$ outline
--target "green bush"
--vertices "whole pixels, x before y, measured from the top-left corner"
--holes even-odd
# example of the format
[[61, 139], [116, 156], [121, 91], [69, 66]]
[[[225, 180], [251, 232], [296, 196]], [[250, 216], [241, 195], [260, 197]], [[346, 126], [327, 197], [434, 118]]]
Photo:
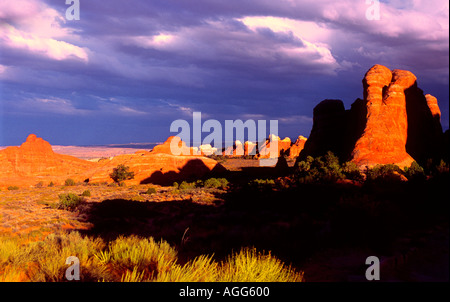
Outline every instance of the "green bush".
[[347, 180], [348, 179], [355, 181], [359, 181], [360, 182], [364, 180], [364, 176], [363, 175], [356, 164], [353, 162], [347, 162], [342, 165], [342, 172]]
[[436, 170], [437, 174], [448, 174], [449, 172], [449, 165], [443, 160], [441, 160], [439, 164], [439, 165], [436, 166]]
[[112, 173], [109, 175], [116, 183], [121, 184], [123, 181], [131, 179], [134, 179], [134, 172], [128, 170], [130, 169], [129, 167], [122, 164], [121, 164], [114, 168]]
[[274, 189], [275, 185], [275, 181], [272, 179], [253, 179], [255, 180], [251, 180], [248, 184], [249, 188], [254, 190], [261, 191], [269, 191]]
[[60, 194], [58, 195], [59, 199], [58, 209], [60, 209], [72, 211], [76, 209], [83, 201], [83, 199], [77, 195], [72, 193], [63, 193], [65, 194]]
[[196, 183], [194, 182], [191, 183], [184, 181], [180, 184], [179, 184], [178, 188], [181, 190], [187, 190], [196, 188]]
[[426, 179], [426, 176], [423, 168], [415, 161], [411, 163], [410, 167], [404, 167], [404, 173], [406, 177], [409, 181], [422, 181]]
[[11, 190], [19, 190], [19, 187], [17, 186], [10, 186], [6, 189]]
[[399, 181], [403, 172], [397, 165], [393, 164], [389, 164], [381, 165], [383, 164], [379, 164], [371, 168], [367, 169], [366, 172], [367, 181], [386, 182], [388, 182]]
[[75, 181], [73, 179], [69, 178], [65, 180], [65, 186], [72, 186], [76, 185]]
[[89, 190], [85, 190], [81, 195], [81, 196], [90, 197], [91, 196], [91, 192]]
[[209, 178], [211, 179], [207, 179], [203, 184], [204, 187], [209, 188], [218, 188], [225, 189], [228, 185], [228, 180], [224, 178]]
[[340, 179], [346, 178], [344, 174], [339, 163], [339, 158], [330, 151], [329, 151], [323, 156], [314, 158], [310, 156], [307, 157], [306, 160], [298, 162], [296, 166], [294, 175], [300, 183], [321, 182], [334, 182]]

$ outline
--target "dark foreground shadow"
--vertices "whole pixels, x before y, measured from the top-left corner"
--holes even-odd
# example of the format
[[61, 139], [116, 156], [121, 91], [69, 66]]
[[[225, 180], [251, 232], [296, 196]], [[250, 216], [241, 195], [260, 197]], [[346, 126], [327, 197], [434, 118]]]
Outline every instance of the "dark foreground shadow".
[[193, 158], [186, 163], [178, 172], [172, 171], [164, 172], [160, 171], [156, 171], [152, 173], [149, 177], [141, 181], [141, 184], [149, 184], [149, 183], [166, 186], [171, 186], [174, 182], [189, 181], [193, 181], [202, 178], [216, 177], [219, 176], [227, 170], [223, 166], [218, 164], [211, 170], [206, 166], [202, 160], [197, 158]]
[[282, 202], [286, 197], [268, 194], [260, 195], [256, 191], [254, 196], [241, 194], [226, 196], [225, 204], [219, 205], [207, 205], [194, 203], [190, 200], [184, 200], [161, 202], [142, 202], [120, 199], [105, 200], [99, 203], [90, 203], [84, 213], [88, 221], [94, 225], [86, 234], [99, 236], [108, 241], [123, 235], [151, 236], [158, 240], [163, 239], [167, 241], [178, 250], [181, 259], [189, 259], [202, 254], [212, 254], [219, 259], [225, 257], [234, 251], [238, 251], [243, 247], [255, 247], [260, 250], [271, 251], [279, 257], [290, 262], [298, 261], [310, 253], [317, 245], [315, 235], [319, 232], [321, 225], [314, 225], [313, 220], [305, 214], [301, 214], [295, 205], [288, 206]]
[[[164, 239], [177, 249], [180, 261], [185, 261], [202, 254], [214, 255], [217, 260], [222, 260], [233, 251], [238, 251], [243, 247], [255, 247], [259, 250], [271, 251], [276, 257], [301, 269], [308, 266], [310, 259], [319, 253], [332, 249], [362, 251], [376, 255], [390, 255], [408, 250], [420, 243], [414, 234], [435, 225], [448, 225], [449, 204], [443, 196], [445, 189], [444, 183], [425, 183], [420, 185], [399, 184], [387, 189], [380, 191], [378, 186], [358, 187], [329, 184], [306, 185], [279, 191], [274, 190], [258, 191], [244, 187], [229, 191], [222, 205], [207, 205], [195, 203], [190, 200], [181, 200], [162, 202], [141, 202], [121, 199], [105, 200], [99, 203], [90, 203], [83, 214], [94, 226], [84, 233], [112, 240], [122, 235], [152, 236], [156, 239]], [[364, 276], [365, 265], [361, 262], [357, 274]], [[329, 261], [338, 261], [332, 257]]]

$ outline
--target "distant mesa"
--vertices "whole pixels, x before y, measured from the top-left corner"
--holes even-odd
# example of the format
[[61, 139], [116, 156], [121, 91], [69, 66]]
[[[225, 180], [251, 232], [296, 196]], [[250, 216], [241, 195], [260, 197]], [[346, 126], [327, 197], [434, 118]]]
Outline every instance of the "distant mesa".
[[428, 94], [424, 95], [422, 90], [417, 87], [417, 80], [415, 75], [408, 71], [395, 69], [391, 71], [387, 67], [380, 65], [375, 65], [368, 70], [363, 79], [363, 91], [364, 99], [358, 99], [352, 104], [350, 110], [345, 110], [342, 100], [325, 100], [321, 102], [314, 108], [313, 117], [313, 125], [309, 138], [306, 142], [298, 160], [302, 160], [309, 155], [314, 156], [322, 155], [328, 151], [332, 151], [343, 160], [350, 160], [361, 167], [371, 167], [378, 164], [395, 164], [401, 167], [409, 166], [414, 160], [422, 164], [429, 158], [438, 159], [444, 156], [444, 138], [440, 121], [440, 110], [436, 98]]

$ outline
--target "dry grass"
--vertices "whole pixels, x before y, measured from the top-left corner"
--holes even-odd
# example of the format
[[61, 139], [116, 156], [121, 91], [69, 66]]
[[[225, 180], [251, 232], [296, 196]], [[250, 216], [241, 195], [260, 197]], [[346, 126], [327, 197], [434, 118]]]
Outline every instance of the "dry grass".
[[298, 282], [303, 280], [303, 273], [295, 271], [271, 255], [258, 253], [255, 249], [242, 249], [239, 253], [231, 255], [226, 262], [219, 263], [213, 260], [213, 256], [201, 255], [183, 265], [178, 263], [177, 251], [165, 241], [155, 241], [152, 237], [142, 238], [136, 236], [120, 237], [108, 244], [98, 238], [84, 237], [75, 231], [70, 233], [51, 234], [41, 241], [29, 241], [27, 237], [5, 238], [0, 238], [0, 281], [12, 282], [21, 281], [56, 282], [65, 281], [65, 270], [69, 267], [65, 263], [67, 257], [72, 256], [78, 257], [80, 261], [81, 281], [138, 282], [220, 282], [224, 281], [239, 282]]
[[[80, 259], [81, 281], [136, 282], [196, 282], [225, 281], [302, 281], [302, 272], [296, 272], [269, 254], [258, 253], [253, 249], [242, 249], [239, 253], [231, 255], [225, 262], [216, 262], [212, 256], [202, 255], [181, 264], [176, 249], [163, 240], [157, 241], [151, 237], [121, 236], [107, 243], [102, 238], [83, 236], [75, 230], [87, 230], [93, 226], [83, 216], [83, 207], [109, 199], [119, 199], [143, 202], [161, 202], [187, 200], [201, 204], [213, 204], [217, 199], [212, 189], [177, 190], [171, 187], [162, 187], [151, 185], [142, 185], [123, 187], [113, 187], [105, 185], [77, 185], [73, 186], [41, 186], [33, 188], [21, 188], [17, 190], [0, 191], [0, 282], [30, 281], [47, 282], [65, 282], [65, 272], [68, 266], [65, 262], [67, 257], [75, 256]], [[91, 194], [84, 197], [85, 201], [72, 211], [58, 209], [60, 195], [71, 193], [80, 196], [88, 189]], [[149, 187], [155, 188], [156, 194], [146, 194]]]

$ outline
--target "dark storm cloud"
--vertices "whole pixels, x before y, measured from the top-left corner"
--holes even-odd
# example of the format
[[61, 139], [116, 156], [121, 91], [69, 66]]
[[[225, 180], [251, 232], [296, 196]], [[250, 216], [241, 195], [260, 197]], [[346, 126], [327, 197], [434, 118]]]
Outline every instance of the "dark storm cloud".
[[[39, 131], [53, 135], [58, 143], [70, 143], [69, 139], [92, 141], [92, 133], [101, 133], [99, 141], [114, 143], [124, 134], [132, 141], [163, 140], [169, 133], [170, 121], [180, 118], [190, 119], [193, 111], [201, 111], [205, 117], [221, 120], [242, 118], [279, 119], [280, 135], [309, 135], [313, 107], [324, 98], [341, 98], [348, 108], [353, 100], [362, 96], [361, 78], [374, 63], [411, 70], [418, 76], [420, 87], [439, 98], [444, 122], [448, 120], [448, 26], [448, 4], [444, 1], [434, 1], [433, 5], [418, 1], [401, 3], [394, 1], [381, 5], [382, 17], [378, 22], [365, 20], [366, 1], [272, 1], [268, 0], [230, 1], [171, 1], [81, 1], [81, 21], [63, 20], [67, 5], [61, 0], [27, 1], [27, 7], [20, 2], [1, 3], [0, 66], [2, 113], [4, 121], [21, 121], [21, 126], [10, 126], [0, 145], [19, 143], [28, 132]], [[49, 129], [52, 121], [59, 125], [65, 122], [61, 116], [80, 117], [79, 130], [68, 136]], [[27, 123], [26, 115], [47, 118], [46, 123]], [[116, 129], [110, 133], [101, 127]], [[122, 126], [120, 132], [114, 121]]]

